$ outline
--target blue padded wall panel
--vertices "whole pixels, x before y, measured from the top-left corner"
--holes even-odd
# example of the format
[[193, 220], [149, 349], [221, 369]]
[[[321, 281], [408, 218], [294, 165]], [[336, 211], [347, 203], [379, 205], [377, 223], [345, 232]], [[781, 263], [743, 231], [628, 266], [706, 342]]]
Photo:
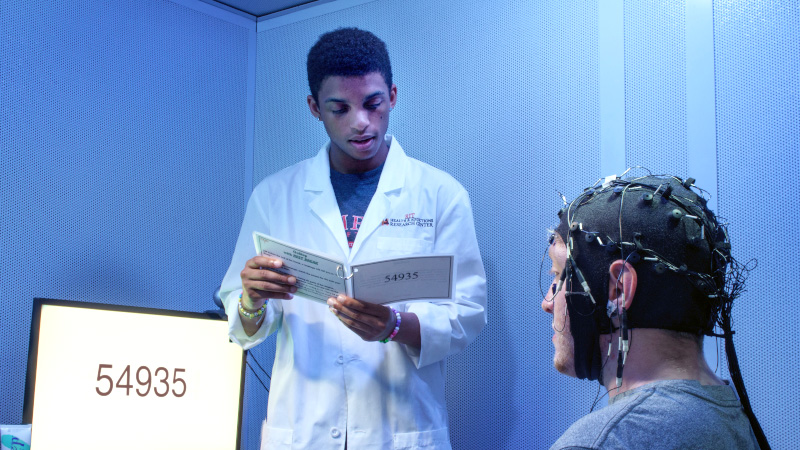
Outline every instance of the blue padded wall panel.
[[[489, 299], [496, 304], [495, 315], [489, 319], [501, 333], [500, 347], [491, 349], [499, 352], [503, 374], [498, 394], [505, 400], [499, 411], [502, 418], [500, 426], [502, 448], [548, 448], [572, 422], [588, 412], [597, 391], [597, 385], [563, 376], [553, 368], [552, 317], [541, 310], [541, 287], [550, 288], [549, 257], [542, 263], [548, 244], [548, 229], [558, 224], [557, 212], [563, 204], [558, 192], [572, 198], [600, 176], [598, 80], [598, 29], [597, 2], [536, 2], [514, 1], [504, 7], [498, 44], [503, 50], [502, 70], [496, 81], [501, 83], [491, 108], [498, 119], [488, 141], [498, 167], [492, 178], [501, 180], [500, 190], [483, 201], [501, 201], [500, 230], [500, 252], [494, 255], [495, 269], [499, 271], [499, 297]], [[465, 121], [476, 121], [475, 117], [466, 116]]]
[[[501, 213], [497, 195], [500, 182], [492, 175], [497, 173], [497, 162], [490, 142], [495, 138], [497, 117], [492, 114], [501, 90], [498, 80], [501, 42], [498, 35], [475, 31], [498, 29], [500, 25], [498, 5], [473, 0], [457, 2], [387, 1], [391, 27], [387, 37], [399, 99], [390, 127], [410, 155], [448, 172], [461, 182], [470, 194], [478, 239], [487, 274], [489, 303], [487, 315], [496, 317], [501, 310], [493, 299], [499, 298], [499, 273], [497, 269], [500, 253]], [[502, 393], [503, 380], [511, 380], [515, 376], [503, 368], [503, 353], [491, 350], [502, 346], [503, 331], [491, 320], [475, 342], [459, 354], [448, 359], [448, 375], [446, 387], [451, 438], [454, 448], [487, 448], [495, 446], [504, 440], [502, 412], [508, 405]]]
[[[96, 157], [100, 140], [100, 127], [85, 127], [90, 123], [99, 124], [99, 112], [95, 102], [100, 90], [100, 75], [96, 65], [82, 63], [99, 55], [99, 8], [91, 6], [72, 7], [57, 11], [44, 4], [24, 6], [20, 3], [4, 3], [0, 11], [0, 41], [3, 47], [0, 53], [0, 171], [0, 284], [1, 299], [0, 343], [4, 370], [0, 371], [0, 423], [19, 423], [21, 419], [32, 299], [35, 295], [59, 298], [86, 296], [95, 290], [92, 281], [97, 279], [99, 267], [86, 264], [89, 255], [99, 253], [99, 222], [91, 223], [79, 219], [63, 220], [77, 213], [97, 210], [100, 192], [91, 188], [91, 180], [97, 180], [98, 172], [92, 162]], [[82, 282], [76, 283], [74, 279], [79, 272]], [[59, 27], [52, 26], [57, 18]]]
[[0, 375], [0, 424], [21, 422], [32, 298], [47, 297], [192, 311], [213, 309], [211, 297], [229, 262], [243, 212], [242, 199], [246, 125], [247, 29], [165, 0], [63, 3], [3, 2], [0, 11], [0, 265], [1, 310], [0, 345], [4, 369]]
[[[108, 267], [101, 278], [105, 289], [153, 303], [142, 305], [187, 310], [213, 305], [201, 298], [179, 295], [183, 286], [203, 286], [212, 293], [230, 258], [229, 242], [235, 242], [242, 211], [241, 194], [230, 195], [242, 184], [245, 125], [247, 34], [243, 28], [168, 1], [161, 0], [141, 9], [132, 21], [132, 5], [117, 2], [107, 8], [103, 23], [110, 31], [106, 50], [101, 58], [103, 69], [114, 75], [104, 79], [102, 100], [103, 139], [100, 160], [103, 185], [117, 188], [103, 191], [104, 251], [113, 252], [122, 237], [148, 246], [143, 248], [171, 250], [133, 252], [127, 261], [128, 268]], [[215, 256], [213, 266], [200, 271], [186, 271], [183, 267], [190, 253]], [[179, 279], [181, 284], [168, 288], [162, 285], [164, 278]]]
[[688, 176], [686, 129], [686, 92], [685, 9], [683, 2], [648, 1], [629, 1], [624, 3], [625, 89], [625, 121], [626, 163], [627, 167], [643, 165], [655, 173], [669, 173], [684, 177]]
[[756, 257], [759, 265], [750, 278], [747, 291], [733, 307], [736, 346], [742, 372], [753, 407], [773, 448], [798, 448], [800, 444], [796, 426], [800, 421], [800, 389], [793, 380], [798, 368], [797, 356], [800, 352], [800, 315], [797, 311], [797, 294], [800, 290], [798, 254], [800, 247], [793, 230], [800, 217], [800, 78], [800, 5], [794, 1], [717, 1], [714, 6], [719, 192], [719, 213], [729, 221], [734, 255], [743, 262]]

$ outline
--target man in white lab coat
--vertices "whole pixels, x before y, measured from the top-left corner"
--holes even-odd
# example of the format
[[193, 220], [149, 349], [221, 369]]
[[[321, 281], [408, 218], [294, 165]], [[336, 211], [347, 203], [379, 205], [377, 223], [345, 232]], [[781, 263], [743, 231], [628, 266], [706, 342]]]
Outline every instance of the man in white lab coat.
[[[316, 156], [267, 177], [252, 192], [233, 257], [220, 291], [229, 317], [230, 337], [248, 350], [274, 332], [278, 333], [267, 418], [262, 435], [262, 449], [450, 449], [445, 392], [445, 357], [457, 353], [474, 340], [486, 322], [486, 281], [476, 239], [470, 202], [466, 190], [448, 174], [407, 156], [395, 138], [386, 135], [390, 112], [398, 99], [384, 42], [371, 33], [350, 27], [323, 34], [308, 54], [308, 74], [311, 93], [307, 100], [311, 113], [323, 123], [330, 140]], [[344, 258], [350, 264], [385, 258], [435, 253], [455, 255], [455, 286], [453, 299], [385, 306], [362, 302], [342, 295], [328, 300], [328, 306], [294, 295], [296, 279], [267, 269], [281, 267], [282, 261], [254, 254], [252, 231], [262, 232], [291, 244]]]

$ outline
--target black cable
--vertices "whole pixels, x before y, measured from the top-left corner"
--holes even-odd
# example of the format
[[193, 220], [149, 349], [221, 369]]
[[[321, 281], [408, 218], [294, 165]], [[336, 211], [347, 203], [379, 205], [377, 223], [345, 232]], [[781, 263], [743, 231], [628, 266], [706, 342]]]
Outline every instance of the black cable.
[[251, 370], [256, 379], [257, 379], [264, 389], [269, 393], [269, 389], [268, 389], [250, 364], [249, 361], [245, 360], [245, 361], [247, 365]]
[[271, 377], [269, 373], [264, 369], [263, 368], [252, 353], [248, 352], [252, 357], [254, 361], [262, 371], [267, 377], [267, 378], [271, 380]]
[[[603, 386], [603, 380], [602, 374], [605, 367], [607, 363], [610, 358], [610, 347], [608, 353], [607, 353], [604, 361], [601, 366], [600, 373], [600, 380], [598, 380], [598, 390], [595, 396], [595, 399], [591, 405], [589, 413], [593, 413], [594, 409], [600, 400], [610, 393], [608, 389], [602, 396], [599, 395], [601, 387]], [[617, 390], [616, 386], [615, 388], [611, 390]], [[610, 334], [613, 334], [613, 329], [612, 331]], [[608, 343], [611, 344], [611, 341]]]
[[752, 409], [744, 384], [733, 342], [733, 334], [731, 330], [730, 315], [723, 315], [723, 329], [725, 337], [725, 345], [726, 355], [728, 359], [729, 372], [739, 397], [745, 413], [749, 421], [761, 450], [772, 450], [763, 431]]
[[600, 385], [598, 383], [598, 391], [596, 395], [596, 397], [591, 407], [589, 412], [592, 413], [597, 405], [605, 396], [610, 394], [611, 391], [619, 390], [620, 388], [615, 386], [611, 389], [606, 391], [603, 395], [598, 397], [600, 389]]
[[[544, 270], [544, 265], [550, 246], [552, 243], [551, 241], [545, 249], [544, 253], [541, 260], [539, 270], [539, 286], [541, 294], [543, 299], [547, 299], [547, 296], [542, 288], [542, 274]], [[553, 236], [552, 238], [552, 234], [550, 239], [552, 242]]]

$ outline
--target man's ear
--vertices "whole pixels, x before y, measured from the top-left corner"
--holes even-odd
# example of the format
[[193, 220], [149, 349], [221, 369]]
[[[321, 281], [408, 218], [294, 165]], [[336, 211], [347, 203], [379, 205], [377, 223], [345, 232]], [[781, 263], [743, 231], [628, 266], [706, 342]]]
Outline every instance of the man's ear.
[[310, 110], [312, 114], [313, 115], [319, 120], [321, 120], [321, 112], [318, 105], [313, 96], [314, 95], [308, 95], [307, 98], [307, 102]]
[[392, 109], [396, 106], [397, 96], [397, 88], [395, 84], [392, 84], [392, 85], [389, 90], [389, 96], [390, 108]]
[[629, 309], [633, 301], [637, 286], [637, 274], [635, 268], [629, 263], [622, 260], [616, 260], [610, 265], [609, 272], [609, 290], [608, 297], [610, 301], [624, 306], [625, 309]]

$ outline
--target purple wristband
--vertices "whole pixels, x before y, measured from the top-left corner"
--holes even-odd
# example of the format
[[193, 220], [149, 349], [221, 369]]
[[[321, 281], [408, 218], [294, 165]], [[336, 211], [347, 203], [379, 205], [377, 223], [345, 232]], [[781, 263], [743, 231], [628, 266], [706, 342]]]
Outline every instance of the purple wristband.
[[401, 316], [399, 312], [393, 308], [389, 307], [394, 315], [395, 315], [396, 319], [395, 326], [393, 330], [389, 336], [385, 339], [384, 339], [379, 342], [386, 343], [392, 341], [392, 339], [396, 336], [399, 331], [399, 329], [401, 322]]

